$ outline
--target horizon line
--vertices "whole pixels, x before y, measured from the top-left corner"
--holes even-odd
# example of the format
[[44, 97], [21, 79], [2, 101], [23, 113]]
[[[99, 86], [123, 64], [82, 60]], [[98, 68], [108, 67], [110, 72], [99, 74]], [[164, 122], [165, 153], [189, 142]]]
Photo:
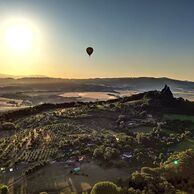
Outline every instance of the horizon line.
[[71, 78], [52, 76], [36, 75], [26, 75], [22, 76], [18, 75], [19, 76], [15, 75], [0, 74], [1, 75], [6, 77], [0, 77], [0, 79], [15, 79], [13, 80], [26, 79], [24, 78], [29, 79], [53, 79], [70, 80], [83, 80], [106, 79], [134, 79], [145, 78], [150, 79], [148, 78], [157, 79], [167, 79], [176, 81], [193, 82], [194, 82], [194, 80], [180, 79], [169, 77], [163, 76], [159, 77], [145, 76], [137, 76], [131, 77], [133, 76], [125, 77], [127, 76], [110, 77], [96, 77], [80, 78]]

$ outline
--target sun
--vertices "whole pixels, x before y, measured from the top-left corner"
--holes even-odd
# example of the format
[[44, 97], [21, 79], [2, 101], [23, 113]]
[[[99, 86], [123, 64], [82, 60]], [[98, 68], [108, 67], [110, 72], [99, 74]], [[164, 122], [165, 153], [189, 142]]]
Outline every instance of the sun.
[[27, 51], [28, 49], [32, 47], [33, 39], [33, 33], [30, 28], [26, 25], [26, 26], [22, 24], [18, 24], [16, 25], [10, 26], [7, 30], [5, 36], [6, 34], [6, 41], [9, 47], [10, 47], [16, 51], [21, 52]]

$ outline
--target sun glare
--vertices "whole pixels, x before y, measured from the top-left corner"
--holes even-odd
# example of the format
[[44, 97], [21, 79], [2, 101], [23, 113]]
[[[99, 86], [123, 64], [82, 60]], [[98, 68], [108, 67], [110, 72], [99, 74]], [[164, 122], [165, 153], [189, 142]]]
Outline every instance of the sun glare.
[[20, 52], [20, 51], [24, 51], [28, 49], [32, 46], [33, 38], [33, 34], [30, 29], [26, 26], [25, 25], [21, 25], [17, 24], [19, 25], [12, 26], [7, 30], [6, 35], [6, 40], [9, 46], [13, 49]]
[[38, 71], [42, 68], [42, 64], [47, 62], [47, 58], [46, 56], [47, 52], [46, 42], [47, 44], [46, 38], [47, 38], [46, 34], [42, 35], [45, 31], [44, 29], [44, 25], [41, 25], [38, 21], [33, 18], [14, 15], [16, 16], [7, 16], [0, 19], [0, 49], [1, 71], [8, 72], [10, 73], [8, 74], [19, 75], [36, 74], [36, 71]]

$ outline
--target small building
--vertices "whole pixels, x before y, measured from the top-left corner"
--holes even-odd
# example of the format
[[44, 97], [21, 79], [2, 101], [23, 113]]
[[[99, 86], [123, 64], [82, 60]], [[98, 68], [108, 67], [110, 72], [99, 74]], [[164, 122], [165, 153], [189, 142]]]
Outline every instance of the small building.
[[122, 159], [128, 159], [132, 158], [132, 154], [130, 153], [123, 153], [122, 155]]
[[93, 143], [87, 143], [87, 146], [90, 147], [92, 147], [96, 145]]

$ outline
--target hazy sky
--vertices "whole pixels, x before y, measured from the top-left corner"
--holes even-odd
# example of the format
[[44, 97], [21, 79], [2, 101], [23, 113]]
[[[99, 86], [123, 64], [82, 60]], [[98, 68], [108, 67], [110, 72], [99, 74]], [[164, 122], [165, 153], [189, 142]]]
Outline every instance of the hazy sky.
[[[0, 73], [20, 75], [44, 75], [58, 77], [78, 78], [99, 77], [114, 77], [131, 76], [136, 77], [141, 76], [170, 77], [180, 79], [194, 80], [194, 13], [194, 0], [0, 0], [0, 41], [4, 41], [6, 33], [14, 22], [10, 25], [10, 20], [16, 20], [25, 26], [30, 26], [33, 36], [31, 48], [27, 48], [25, 52], [21, 53], [17, 52], [17, 48], [14, 50], [4, 43], [0, 45]], [[90, 59], [85, 52], [87, 46], [92, 46], [95, 51]]]

